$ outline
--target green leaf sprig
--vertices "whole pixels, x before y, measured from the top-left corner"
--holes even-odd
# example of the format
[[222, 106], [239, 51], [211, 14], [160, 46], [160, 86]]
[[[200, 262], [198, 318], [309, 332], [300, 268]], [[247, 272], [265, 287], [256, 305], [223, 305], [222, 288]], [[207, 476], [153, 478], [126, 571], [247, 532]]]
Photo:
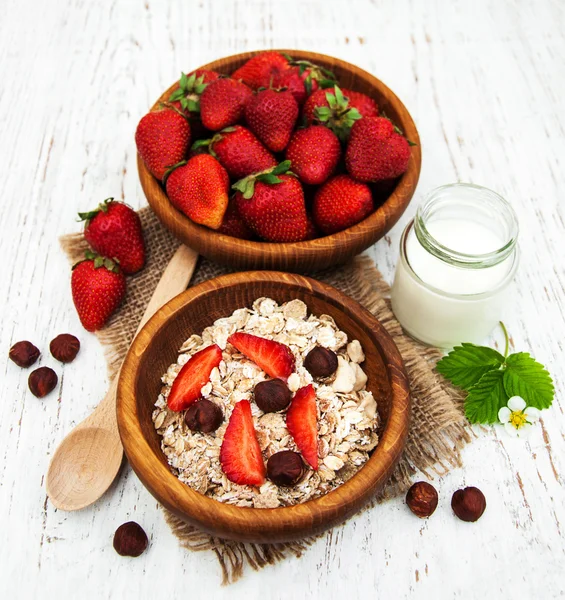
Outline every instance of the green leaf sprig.
[[528, 353], [521, 352], [508, 355], [509, 339], [506, 327], [500, 322], [505, 338], [505, 351], [504, 355], [491, 348], [467, 343], [457, 346], [437, 363], [436, 367], [439, 372], [454, 385], [468, 392], [465, 402], [465, 415], [470, 422], [488, 424], [497, 422], [499, 409], [506, 405], [511, 396], [520, 396], [526, 401], [527, 405], [541, 410], [551, 406], [554, 396], [554, 386], [549, 372]]

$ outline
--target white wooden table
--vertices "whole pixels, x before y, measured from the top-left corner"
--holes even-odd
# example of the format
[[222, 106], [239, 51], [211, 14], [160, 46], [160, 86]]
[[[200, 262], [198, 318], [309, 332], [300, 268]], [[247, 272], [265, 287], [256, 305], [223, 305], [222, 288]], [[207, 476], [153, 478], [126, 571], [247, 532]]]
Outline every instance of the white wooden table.
[[[306, 598], [553, 598], [565, 595], [565, 431], [563, 391], [565, 213], [563, 199], [565, 140], [565, 5], [559, 1], [408, 1], [256, 0], [183, 2], [144, 0], [1, 0], [0, 5], [0, 179], [2, 183], [0, 218], [0, 326], [2, 379], [0, 409], [0, 598]], [[550, 369], [557, 383], [557, 399], [528, 443], [513, 441], [500, 430], [477, 430], [477, 439], [464, 453], [465, 467], [437, 480], [441, 504], [432, 519], [422, 522], [411, 515], [400, 498], [358, 517], [314, 545], [304, 556], [249, 575], [230, 588], [219, 588], [220, 573], [214, 555], [183, 552], [164, 522], [162, 511], [129, 468], [97, 505], [76, 514], [54, 510], [45, 496], [44, 474], [56, 445], [102, 398], [108, 385], [102, 350], [94, 337], [82, 331], [69, 294], [69, 268], [56, 240], [61, 233], [79, 229], [75, 214], [114, 194], [136, 208], [146, 204], [136, 174], [133, 135], [137, 122], [158, 95], [184, 71], [233, 52], [272, 47], [313, 49], [358, 64], [386, 82], [407, 105], [419, 127], [424, 157], [420, 183], [413, 202], [393, 232], [369, 251], [390, 282], [398, 253], [399, 235], [425, 193], [439, 184], [466, 180], [493, 188], [510, 200], [520, 216], [522, 260], [513, 311], [506, 320], [516, 348], [530, 352]], [[52, 336], [67, 331], [79, 334], [83, 347], [75, 364], [55, 367], [60, 376], [60, 392], [40, 401], [27, 392], [27, 373], [7, 360], [8, 348], [16, 340], [29, 339], [45, 351], [42, 364], [56, 366], [46, 349]], [[110, 545], [115, 527], [131, 518], [141, 523], [151, 537], [151, 548], [138, 560], [119, 558]], [[466, 484], [481, 487], [489, 504], [482, 520], [471, 526], [455, 519], [448, 505], [452, 491]]]

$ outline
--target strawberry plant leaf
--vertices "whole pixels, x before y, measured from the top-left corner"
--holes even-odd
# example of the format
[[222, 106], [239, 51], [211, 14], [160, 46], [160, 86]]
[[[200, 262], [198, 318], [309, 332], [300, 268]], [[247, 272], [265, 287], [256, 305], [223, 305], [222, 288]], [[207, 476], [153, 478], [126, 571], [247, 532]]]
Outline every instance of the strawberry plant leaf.
[[465, 414], [468, 420], [472, 423], [495, 423], [498, 419], [498, 413], [501, 408], [506, 405], [509, 398], [507, 394], [503, 383], [504, 371], [500, 370], [491, 370], [484, 374], [481, 378], [470, 390], [465, 402]]
[[282, 180], [280, 179], [275, 175], [271, 173], [265, 173], [267, 174], [263, 174], [256, 177], [256, 180], [263, 183], [271, 185], [277, 184], [282, 182]]
[[184, 95], [183, 89], [179, 88], [178, 88], [170, 95], [169, 100], [171, 102], [177, 101], [182, 99]]
[[527, 405], [540, 409], [545, 409], [552, 405], [554, 394], [554, 387], [552, 379], [548, 371], [532, 357], [527, 353], [521, 352], [510, 355], [506, 360], [506, 368], [504, 372], [504, 387], [506, 392], [509, 397], [516, 396], [520, 396], [526, 401]]
[[199, 102], [192, 99], [188, 99], [187, 106], [188, 110], [191, 112], [200, 112], [200, 106]]
[[289, 160], [285, 160], [278, 164], [271, 172], [272, 175], [276, 175], [283, 174], [289, 169], [291, 165], [291, 161]]
[[339, 105], [343, 105], [346, 102], [342, 92], [339, 86], [335, 85], [334, 88], [335, 97]]
[[487, 347], [478, 346], [464, 342], [461, 346], [457, 346], [446, 356], [439, 361], [436, 366], [437, 371], [457, 387], [468, 390], [480, 381], [483, 376], [490, 371], [500, 369], [504, 361], [504, 356], [495, 350]]
[[179, 83], [181, 89], [186, 88], [188, 84], [188, 79], [187, 75], [183, 72], [181, 72], [181, 75]]

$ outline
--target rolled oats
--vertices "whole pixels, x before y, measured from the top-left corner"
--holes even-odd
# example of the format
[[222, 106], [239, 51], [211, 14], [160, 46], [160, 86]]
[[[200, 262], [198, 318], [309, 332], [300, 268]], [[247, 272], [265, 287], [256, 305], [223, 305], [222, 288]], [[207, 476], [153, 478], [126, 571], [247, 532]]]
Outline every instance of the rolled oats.
[[[377, 404], [371, 392], [366, 389], [367, 376], [359, 365], [366, 359], [359, 340], [348, 341], [347, 335], [338, 328], [330, 315], [308, 316], [306, 304], [298, 299], [279, 305], [271, 298], [259, 298], [248, 308], [237, 309], [232, 315], [217, 320], [200, 335], [191, 335], [180, 348], [177, 362], [169, 366], [162, 378], [163, 387], [156, 401], [152, 417], [155, 428], [162, 438], [161, 446], [174, 474], [183, 482], [195, 490], [219, 501], [243, 507], [272, 508], [297, 504], [322, 495], [343, 484], [368, 460], [369, 452], [379, 443], [376, 431], [378, 423]], [[294, 487], [278, 487], [268, 480], [259, 488], [231, 483], [222, 471], [219, 458], [221, 445], [233, 407], [242, 399], [252, 400], [254, 385], [268, 378], [264, 372], [227, 342], [228, 336], [237, 331], [243, 331], [287, 344], [295, 356], [296, 368], [287, 383], [292, 392], [310, 383], [315, 387], [318, 407], [318, 455], [321, 463], [317, 472], [306, 465], [304, 475]], [[197, 352], [215, 342], [223, 351], [223, 359], [201, 391], [202, 395], [220, 406], [226, 420], [214, 433], [206, 434], [191, 431], [184, 422], [184, 412], [176, 413], [167, 408], [167, 399], [171, 387], [182, 366]], [[286, 426], [285, 415], [280, 413], [263, 413], [255, 403], [251, 402], [252, 413], [258, 441], [265, 461], [273, 454], [282, 450], [298, 450]], [[335, 375], [316, 382], [303, 366], [303, 359], [315, 345], [325, 346], [338, 354], [338, 368]]]

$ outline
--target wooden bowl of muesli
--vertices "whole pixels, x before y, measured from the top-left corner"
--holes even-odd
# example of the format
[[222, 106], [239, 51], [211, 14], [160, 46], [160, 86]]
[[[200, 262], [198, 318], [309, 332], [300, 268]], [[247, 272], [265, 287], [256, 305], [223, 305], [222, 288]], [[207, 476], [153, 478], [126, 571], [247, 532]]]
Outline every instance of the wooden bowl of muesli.
[[[127, 355], [121, 371], [117, 396], [117, 416], [123, 446], [132, 467], [145, 486], [165, 507], [190, 524], [212, 535], [228, 539], [260, 543], [284, 542], [311, 536], [341, 523], [356, 512], [377, 493], [389, 478], [404, 449], [410, 418], [410, 396], [408, 380], [399, 351], [382, 324], [366, 309], [333, 287], [307, 277], [281, 272], [258, 271], [230, 274], [200, 284], [175, 297], [160, 309], [138, 334]], [[254, 307], [258, 298], [270, 298], [280, 305], [296, 300], [295, 305], [305, 305], [311, 322], [332, 322], [336, 339], [345, 333], [348, 340], [358, 340], [364, 354], [359, 365], [367, 376], [362, 393], [376, 400], [375, 432], [378, 436], [378, 443], [355, 473], [337, 487], [325, 486], [318, 488], [329, 491], [296, 504], [272, 508], [247, 507], [263, 505], [243, 500], [238, 506], [197, 491], [179, 479], [172, 469], [154, 421], [157, 401], [163, 389], [162, 376], [178, 358], [180, 349], [188, 338], [202, 332], [238, 309]], [[317, 471], [310, 481], [322, 481]], [[317, 401], [323, 396], [318, 386]], [[245, 486], [233, 486], [240, 491]]]

